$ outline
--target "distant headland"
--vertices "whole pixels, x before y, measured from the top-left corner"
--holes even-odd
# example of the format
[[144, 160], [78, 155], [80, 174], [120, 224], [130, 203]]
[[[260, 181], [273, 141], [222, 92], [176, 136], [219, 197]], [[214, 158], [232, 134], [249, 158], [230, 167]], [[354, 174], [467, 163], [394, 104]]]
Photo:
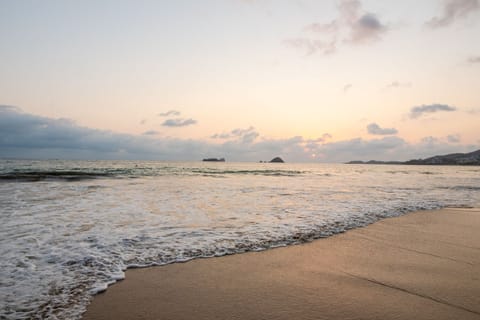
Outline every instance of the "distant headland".
[[468, 153], [456, 153], [444, 155], [439, 155], [431, 157], [424, 159], [414, 159], [402, 162], [403, 161], [379, 161], [375, 160], [365, 161], [351, 161], [346, 164], [391, 164], [414, 165], [480, 165], [480, 150]]

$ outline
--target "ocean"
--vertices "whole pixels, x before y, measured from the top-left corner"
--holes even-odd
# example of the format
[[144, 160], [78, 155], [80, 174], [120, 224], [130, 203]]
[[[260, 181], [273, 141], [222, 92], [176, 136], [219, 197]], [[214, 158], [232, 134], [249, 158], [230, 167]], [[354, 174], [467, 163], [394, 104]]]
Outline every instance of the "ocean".
[[380, 219], [401, 215], [412, 211], [453, 206], [480, 206], [480, 167], [379, 165], [187, 162], [119, 161], [46, 161], [0, 160], [0, 293], [0, 319], [80, 319], [93, 295], [122, 279], [127, 268], [161, 265], [203, 257], [212, 257], [302, 243], [336, 234], [372, 223]]

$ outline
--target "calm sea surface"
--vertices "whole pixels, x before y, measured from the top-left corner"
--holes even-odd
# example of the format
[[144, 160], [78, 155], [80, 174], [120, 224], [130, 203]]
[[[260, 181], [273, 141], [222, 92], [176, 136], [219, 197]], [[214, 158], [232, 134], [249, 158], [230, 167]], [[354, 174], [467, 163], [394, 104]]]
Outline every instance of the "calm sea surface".
[[396, 216], [420, 209], [429, 209], [447, 206], [480, 206], [480, 167], [410, 166], [323, 164], [205, 163], [199, 162], [179, 163], [133, 161], [20, 161], [0, 160], [0, 292], [0, 319], [79, 319], [93, 295], [124, 276], [124, 270], [129, 267], [159, 265], [196, 258], [260, 250], [308, 241], [365, 225], [386, 217]]

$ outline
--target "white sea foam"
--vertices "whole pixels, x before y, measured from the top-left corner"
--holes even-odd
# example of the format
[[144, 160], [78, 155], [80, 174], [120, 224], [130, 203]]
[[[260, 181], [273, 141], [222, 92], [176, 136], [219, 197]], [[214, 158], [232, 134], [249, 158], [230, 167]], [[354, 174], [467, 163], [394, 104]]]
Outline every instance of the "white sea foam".
[[403, 166], [250, 164], [212, 163], [99, 162], [57, 162], [2, 161], [0, 167], [0, 319], [78, 319], [94, 293], [105, 290], [108, 285], [123, 278], [125, 268], [165, 264], [197, 258], [260, 250], [324, 237], [373, 222], [379, 219], [421, 209], [480, 204], [480, 169], [472, 167], [429, 167]]

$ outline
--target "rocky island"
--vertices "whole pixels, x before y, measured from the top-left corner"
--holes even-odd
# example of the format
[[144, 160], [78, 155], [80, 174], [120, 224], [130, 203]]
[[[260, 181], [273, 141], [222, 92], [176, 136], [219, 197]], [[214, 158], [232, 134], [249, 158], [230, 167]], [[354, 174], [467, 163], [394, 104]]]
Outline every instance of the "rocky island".
[[268, 161], [264, 161], [262, 160], [258, 162], [262, 163], [282, 163], [286, 162], [282, 159], [283, 158], [277, 157], [273, 158], [272, 160]]

